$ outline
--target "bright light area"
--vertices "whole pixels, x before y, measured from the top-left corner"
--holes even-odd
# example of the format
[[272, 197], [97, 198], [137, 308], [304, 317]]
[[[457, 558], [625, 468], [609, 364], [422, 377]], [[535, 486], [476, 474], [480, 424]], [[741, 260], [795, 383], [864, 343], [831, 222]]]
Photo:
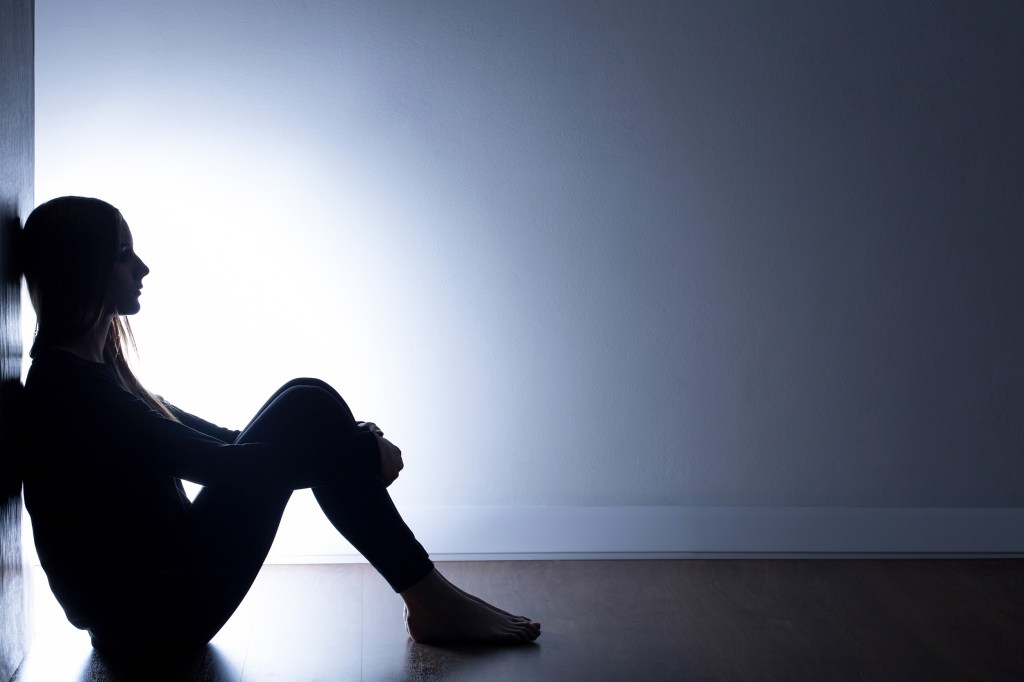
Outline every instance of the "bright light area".
[[[387, 342], [414, 327], [413, 310], [398, 304], [400, 281], [390, 272], [409, 272], [409, 267], [372, 226], [374, 216], [337, 214], [335, 225], [319, 225], [304, 183], [289, 182], [291, 169], [304, 167], [302, 158], [265, 158], [248, 165], [227, 154], [214, 152], [203, 140], [175, 141], [170, 148], [148, 148], [141, 159], [125, 151], [106, 154], [123, 162], [97, 167], [90, 155], [88, 167], [62, 167], [61, 177], [39, 177], [40, 194], [46, 198], [72, 192], [103, 197], [120, 208], [132, 229], [137, 251], [152, 270], [144, 282], [143, 311], [131, 319], [143, 361], [136, 367], [143, 381], [183, 408], [231, 425], [243, 425], [276, 386], [294, 376], [317, 375], [339, 384], [366, 409], [386, 409], [378, 395], [397, 375], [386, 354], [395, 347]], [[275, 176], [273, 168], [289, 169]]]
[[[275, 388], [297, 376], [316, 376], [336, 386], [360, 419], [374, 420], [403, 451], [407, 467], [391, 492], [401, 510], [500, 508], [666, 503], [699, 484], [680, 462], [697, 430], [674, 397], [694, 355], [678, 324], [695, 316], [687, 307], [701, 252], [679, 248], [678, 196], [687, 190], [665, 174], [681, 165], [663, 150], [667, 131], [635, 105], [652, 94], [631, 54], [635, 40], [621, 40], [619, 21], [598, 11], [601, 26], [567, 43], [560, 18], [509, 4], [468, 4], [460, 11], [382, 2], [326, 3], [177, 2], [87, 3], [58, 0], [36, 6], [36, 202], [67, 194], [97, 196], [121, 208], [148, 267], [140, 314], [132, 318], [140, 355], [136, 370], [146, 386], [182, 408], [225, 427], [242, 428]], [[344, 547], [305, 492], [294, 497], [279, 537], [289, 554]], [[620, 135], [624, 124], [640, 126], [636, 135]], [[609, 82], [580, 76], [609, 73]]]
[[[436, 385], [436, 376], [415, 366], [409, 348], [429, 323], [431, 305], [419, 305], [426, 277], [422, 254], [409, 254], [395, 235], [408, 221], [367, 201], [320, 188], [308, 159], [264, 141], [259, 159], [246, 158], [247, 137], [236, 130], [237, 148], [217, 136], [206, 138], [191, 134], [139, 149], [118, 146], [113, 130], [94, 152], [79, 155], [86, 163], [65, 162], [37, 180], [39, 200], [70, 193], [98, 196], [118, 206], [131, 227], [137, 251], [152, 271], [144, 281], [141, 313], [131, 319], [141, 357], [135, 368], [145, 384], [178, 406], [224, 426], [241, 429], [270, 394], [283, 382], [298, 376], [318, 376], [340, 389], [359, 418], [376, 420], [393, 440], [412, 453], [426, 449], [415, 444], [432, 430], [430, 409], [411, 389]], [[309, 491], [299, 494], [292, 506], [300, 513], [320, 517]], [[286, 526], [336, 535], [324, 519], [312, 518]], [[35, 322], [26, 299], [25, 334], [30, 339]], [[339, 552], [348, 547], [339, 539]]]

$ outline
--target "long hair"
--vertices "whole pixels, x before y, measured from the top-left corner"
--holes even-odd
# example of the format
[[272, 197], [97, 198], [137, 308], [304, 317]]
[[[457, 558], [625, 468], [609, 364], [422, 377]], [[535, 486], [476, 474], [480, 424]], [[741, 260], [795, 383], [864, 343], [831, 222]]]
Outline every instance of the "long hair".
[[[37, 334], [30, 351], [31, 358], [41, 349], [68, 343], [78, 339], [100, 322], [104, 314], [104, 302], [119, 253], [121, 214], [115, 207], [98, 199], [81, 197], [60, 197], [40, 205], [29, 215], [22, 233], [21, 264], [37, 319]], [[126, 317], [114, 316], [110, 323], [103, 352], [106, 362], [112, 366], [125, 389], [168, 418], [176, 419], [164, 402], [144, 388], [127, 364], [127, 346], [136, 351], [134, 337]]]

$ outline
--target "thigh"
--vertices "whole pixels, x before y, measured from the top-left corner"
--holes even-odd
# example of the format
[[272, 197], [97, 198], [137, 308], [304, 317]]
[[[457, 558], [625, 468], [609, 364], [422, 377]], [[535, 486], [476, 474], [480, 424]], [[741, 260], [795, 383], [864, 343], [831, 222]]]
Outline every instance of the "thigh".
[[223, 487], [207, 487], [201, 491], [189, 510], [183, 556], [179, 566], [179, 593], [181, 597], [181, 620], [186, 629], [192, 633], [190, 639], [200, 642], [209, 641], [231, 616], [247, 593], [262, 567], [276, 536], [291, 490], [255, 491]]

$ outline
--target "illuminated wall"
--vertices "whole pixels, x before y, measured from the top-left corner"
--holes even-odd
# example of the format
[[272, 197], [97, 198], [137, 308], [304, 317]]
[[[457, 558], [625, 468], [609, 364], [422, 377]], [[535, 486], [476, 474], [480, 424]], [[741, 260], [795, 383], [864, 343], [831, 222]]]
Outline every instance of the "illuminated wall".
[[408, 468], [393, 492], [402, 506], [591, 508], [1018, 507], [1022, 505], [1024, 384], [1022, 286], [1022, 12], [1018, 3], [609, 2], [227, 1], [134, 2], [50, 0], [38, 14], [38, 199], [69, 193], [100, 195], [121, 207], [135, 233], [138, 250], [151, 266], [137, 323], [144, 380], [175, 403], [222, 423], [240, 426], [276, 385], [295, 375], [317, 375], [335, 384], [362, 418], [377, 420], [406, 453]]
[[19, 311], [20, 302], [15, 247], [17, 234], [33, 203], [33, 0], [16, 0], [0, 4], [0, 681], [9, 680], [27, 651], [30, 631], [27, 604], [29, 585], [23, 551], [21, 482], [17, 433], [20, 396], [21, 347]]

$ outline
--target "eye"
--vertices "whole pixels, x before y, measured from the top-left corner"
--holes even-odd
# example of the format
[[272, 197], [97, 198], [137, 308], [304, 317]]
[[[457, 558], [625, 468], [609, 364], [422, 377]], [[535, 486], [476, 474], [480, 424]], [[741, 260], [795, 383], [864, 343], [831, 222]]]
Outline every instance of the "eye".
[[132, 246], [122, 246], [119, 252], [119, 261], [124, 262], [128, 260], [132, 253]]

